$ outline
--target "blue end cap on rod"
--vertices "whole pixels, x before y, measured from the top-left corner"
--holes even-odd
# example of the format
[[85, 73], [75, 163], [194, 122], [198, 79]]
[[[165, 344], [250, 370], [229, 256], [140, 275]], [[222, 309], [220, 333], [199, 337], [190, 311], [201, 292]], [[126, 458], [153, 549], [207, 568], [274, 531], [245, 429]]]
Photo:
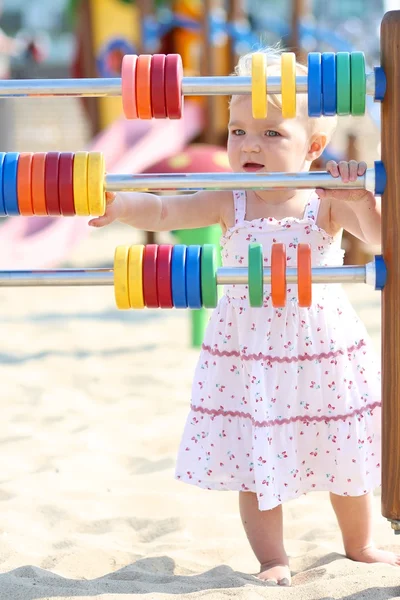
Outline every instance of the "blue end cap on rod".
[[375, 290], [383, 290], [386, 283], [387, 275], [387, 271], [385, 263], [382, 255], [377, 255], [374, 257], [375, 267]]
[[380, 67], [374, 67], [375, 82], [375, 86], [374, 101], [383, 101], [385, 96], [386, 88], [386, 76], [383, 68], [379, 66]]
[[381, 196], [384, 193], [386, 185], [386, 171], [384, 165], [382, 161], [374, 161], [375, 169], [375, 195]]

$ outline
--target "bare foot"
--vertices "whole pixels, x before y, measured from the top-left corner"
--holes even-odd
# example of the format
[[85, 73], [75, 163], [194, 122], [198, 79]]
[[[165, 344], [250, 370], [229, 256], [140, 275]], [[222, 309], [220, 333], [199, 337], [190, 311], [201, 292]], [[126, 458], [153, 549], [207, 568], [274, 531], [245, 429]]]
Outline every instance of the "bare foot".
[[262, 580], [273, 585], [287, 586], [291, 586], [291, 575], [287, 557], [286, 559], [277, 561], [272, 561], [265, 563], [260, 566], [260, 572], [257, 576], [257, 578]]
[[346, 552], [347, 557], [353, 560], [358, 562], [373, 563], [383, 563], [390, 564], [396, 566], [400, 566], [400, 555], [393, 552], [381, 550], [373, 546], [368, 546], [368, 547], [352, 551]]

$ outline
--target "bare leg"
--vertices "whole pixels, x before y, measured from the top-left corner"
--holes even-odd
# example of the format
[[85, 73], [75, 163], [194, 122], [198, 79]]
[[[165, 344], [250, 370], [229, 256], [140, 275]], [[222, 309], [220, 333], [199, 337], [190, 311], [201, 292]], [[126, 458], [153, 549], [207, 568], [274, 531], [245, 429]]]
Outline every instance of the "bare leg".
[[239, 492], [239, 503], [241, 519], [250, 544], [260, 564], [260, 571], [258, 578], [272, 583], [289, 586], [291, 582], [291, 578], [288, 558], [283, 545], [283, 522], [282, 505], [267, 511], [260, 511], [258, 507], [258, 503], [256, 494], [251, 492]]
[[354, 561], [370, 563], [386, 563], [400, 566], [400, 555], [390, 552], [377, 549], [374, 544], [372, 538], [372, 495], [369, 493], [362, 496], [353, 497], [347, 496], [341, 496], [330, 493], [331, 502], [337, 517], [342, 534], [346, 556]]

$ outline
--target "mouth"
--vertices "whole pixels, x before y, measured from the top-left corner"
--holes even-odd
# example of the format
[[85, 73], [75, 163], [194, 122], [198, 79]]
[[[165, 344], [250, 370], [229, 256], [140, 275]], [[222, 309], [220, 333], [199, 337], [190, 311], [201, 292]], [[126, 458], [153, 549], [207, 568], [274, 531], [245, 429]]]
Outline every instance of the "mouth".
[[243, 164], [242, 169], [247, 172], [254, 172], [262, 170], [265, 166], [265, 165], [258, 163], [251, 162], [247, 162]]

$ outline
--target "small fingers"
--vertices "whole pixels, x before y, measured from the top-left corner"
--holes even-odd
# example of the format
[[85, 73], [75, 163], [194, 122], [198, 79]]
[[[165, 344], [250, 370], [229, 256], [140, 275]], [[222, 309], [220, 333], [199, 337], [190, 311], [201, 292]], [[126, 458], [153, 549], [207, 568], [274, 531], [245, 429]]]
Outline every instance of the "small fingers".
[[326, 164], [326, 168], [329, 173], [334, 177], [339, 177], [340, 172], [339, 174], [338, 164], [333, 160], [329, 160]]
[[350, 178], [350, 167], [348, 162], [346, 161], [340, 161], [338, 165], [338, 167], [339, 173], [343, 182], [344, 183], [348, 183]]
[[357, 172], [358, 176], [363, 176], [367, 169], [367, 163], [363, 161], [362, 161], [358, 163], [358, 167]]

